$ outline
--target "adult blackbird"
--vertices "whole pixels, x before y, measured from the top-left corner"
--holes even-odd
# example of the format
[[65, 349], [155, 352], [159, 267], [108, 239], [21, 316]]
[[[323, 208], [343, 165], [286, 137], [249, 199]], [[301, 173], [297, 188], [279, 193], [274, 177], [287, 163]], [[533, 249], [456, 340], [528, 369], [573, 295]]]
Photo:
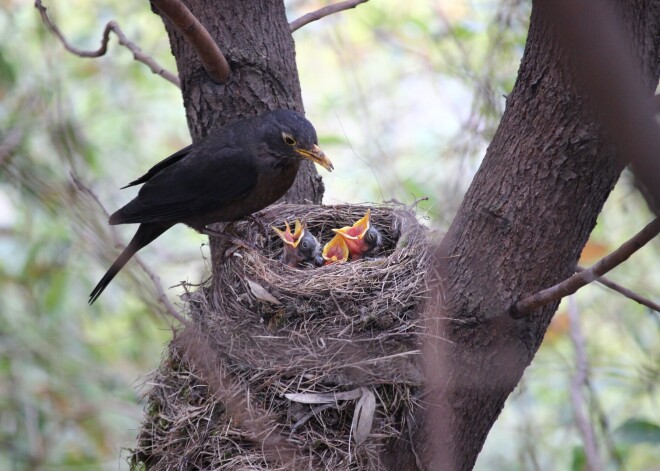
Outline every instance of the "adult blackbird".
[[154, 240], [175, 224], [184, 223], [203, 234], [219, 236], [225, 235], [206, 228], [211, 223], [237, 220], [264, 208], [283, 196], [293, 183], [302, 159], [306, 158], [332, 172], [333, 165], [318, 146], [316, 130], [300, 113], [290, 110], [274, 110], [250, 119], [237, 121], [214, 131], [201, 141], [186, 147], [151, 168], [145, 175], [130, 183], [124, 188], [145, 183], [135, 198], [109, 217], [110, 225], [134, 223], [141, 224], [133, 238], [90, 294], [89, 303], [93, 303], [119, 271], [136, 252]]
[[284, 243], [284, 248], [281, 262], [290, 267], [296, 267], [304, 263], [311, 262], [316, 266], [323, 266], [324, 260], [321, 255], [321, 247], [317, 239], [307, 228], [305, 223], [301, 224], [300, 220], [296, 219], [293, 233], [287, 221], [285, 224], [285, 231], [273, 226], [272, 228]]
[[379, 231], [370, 224], [370, 209], [368, 209], [364, 217], [355, 222], [352, 226], [348, 226], [338, 229], [332, 229], [337, 235], [343, 237], [348, 247], [351, 261], [361, 259], [369, 256], [382, 245], [382, 237]]

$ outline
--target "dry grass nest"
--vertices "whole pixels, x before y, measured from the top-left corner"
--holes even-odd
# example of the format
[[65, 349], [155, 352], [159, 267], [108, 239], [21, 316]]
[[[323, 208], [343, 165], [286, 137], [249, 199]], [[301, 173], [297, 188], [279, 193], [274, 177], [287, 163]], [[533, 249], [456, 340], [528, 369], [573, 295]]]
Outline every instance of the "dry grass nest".
[[[162, 364], [149, 380], [146, 413], [131, 460], [134, 468], [159, 469], [317, 469], [350, 470], [380, 469], [383, 454], [399, 435], [407, 436], [407, 428], [423, 379], [420, 362], [423, 304], [427, 297], [428, 232], [411, 209], [399, 205], [349, 206], [275, 205], [257, 214], [255, 219], [234, 224], [228, 231], [256, 246], [258, 250], [234, 249], [214, 240], [215, 262], [212, 284], [190, 295], [186, 306], [192, 325], [174, 338]], [[324, 244], [335, 234], [330, 229], [350, 225], [365, 214], [371, 208], [371, 222], [383, 235], [383, 246], [372, 259], [315, 267], [290, 268], [281, 264], [282, 243], [269, 226], [283, 227], [284, 221], [305, 220], [308, 229]]]

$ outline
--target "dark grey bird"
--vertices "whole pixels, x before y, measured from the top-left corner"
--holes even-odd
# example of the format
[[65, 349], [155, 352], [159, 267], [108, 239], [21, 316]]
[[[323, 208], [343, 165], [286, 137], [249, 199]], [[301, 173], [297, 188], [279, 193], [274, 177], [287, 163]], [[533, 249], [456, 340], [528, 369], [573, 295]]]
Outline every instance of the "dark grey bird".
[[93, 303], [132, 256], [177, 223], [184, 223], [201, 233], [212, 236], [224, 236], [206, 227], [211, 223], [235, 221], [262, 209], [281, 198], [294, 182], [302, 159], [307, 159], [320, 165], [329, 171], [333, 171], [333, 165], [318, 146], [317, 134], [312, 124], [299, 112], [284, 109], [267, 112], [254, 118], [234, 122], [212, 132], [200, 142], [187, 146], [151, 168], [146, 174], [124, 187], [144, 184], [134, 199], [110, 216], [109, 224], [141, 224], [130, 242], [90, 294], [89, 303]]
[[273, 226], [272, 228], [284, 243], [282, 258], [281, 259], [282, 263], [290, 267], [297, 267], [306, 263], [312, 263], [318, 267], [324, 265], [324, 260], [321, 254], [321, 246], [317, 239], [307, 228], [305, 222], [302, 223], [296, 218], [294, 231], [292, 232], [288, 222], [285, 222], [285, 229], [283, 230]]

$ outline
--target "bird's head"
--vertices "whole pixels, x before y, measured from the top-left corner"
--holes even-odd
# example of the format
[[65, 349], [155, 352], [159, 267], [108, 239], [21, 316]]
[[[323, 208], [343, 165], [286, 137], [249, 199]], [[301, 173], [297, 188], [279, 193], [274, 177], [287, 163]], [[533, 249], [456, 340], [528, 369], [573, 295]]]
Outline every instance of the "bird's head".
[[289, 223], [285, 221], [285, 229], [283, 230], [273, 226], [272, 228], [284, 243], [282, 262], [288, 266], [295, 267], [302, 263], [311, 262], [317, 266], [322, 266], [324, 261], [321, 255], [321, 247], [317, 239], [307, 230], [305, 222], [301, 223], [297, 218], [295, 224], [295, 229], [292, 233]]
[[367, 210], [366, 214], [351, 226], [346, 226], [339, 229], [332, 229], [337, 235], [342, 237], [347, 245], [350, 253], [351, 260], [357, 260], [371, 253], [382, 245], [382, 238], [379, 231], [371, 225], [370, 218], [370, 209]]
[[269, 148], [282, 157], [288, 156], [308, 159], [330, 171], [334, 168], [332, 163], [326, 156], [319, 146], [316, 132], [313, 126], [301, 113], [291, 110], [282, 109], [269, 112], [267, 117], [268, 129], [266, 139]]

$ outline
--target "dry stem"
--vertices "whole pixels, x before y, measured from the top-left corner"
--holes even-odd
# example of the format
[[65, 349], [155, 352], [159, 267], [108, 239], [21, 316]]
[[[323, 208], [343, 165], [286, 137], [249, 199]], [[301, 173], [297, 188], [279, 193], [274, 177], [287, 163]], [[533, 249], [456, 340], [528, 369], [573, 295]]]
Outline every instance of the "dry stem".
[[334, 4], [328, 5], [317, 10], [306, 14], [295, 20], [290, 23], [290, 30], [293, 32], [309, 23], [313, 22], [335, 13], [354, 8], [360, 4], [367, 2], [369, 0], [348, 0], [340, 2]]
[[660, 233], [660, 219], [656, 218], [639, 232], [612, 253], [603, 258], [591, 267], [574, 275], [562, 282], [519, 301], [511, 307], [510, 312], [514, 318], [522, 318], [538, 308], [574, 293], [579, 289], [589, 283], [596, 280], [609, 271], [625, 261], [634, 253]]
[[117, 35], [120, 45], [124, 46], [132, 52], [135, 60], [148, 66], [152, 72], [164, 78], [180, 88], [180, 82], [178, 77], [161, 66], [151, 57], [141, 51], [137, 45], [128, 39], [115, 21], [109, 21], [104, 28], [100, 47], [96, 50], [88, 51], [76, 48], [69, 43], [56, 25], [52, 21], [47, 13], [47, 8], [43, 6], [41, 0], [35, 0], [35, 6], [38, 10], [45, 26], [58, 38], [65, 48], [69, 52], [80, 57], [87, 58], [95, 58], [100, 57], [106, 54], [109, 40], [109, 36], [111, 31]]

